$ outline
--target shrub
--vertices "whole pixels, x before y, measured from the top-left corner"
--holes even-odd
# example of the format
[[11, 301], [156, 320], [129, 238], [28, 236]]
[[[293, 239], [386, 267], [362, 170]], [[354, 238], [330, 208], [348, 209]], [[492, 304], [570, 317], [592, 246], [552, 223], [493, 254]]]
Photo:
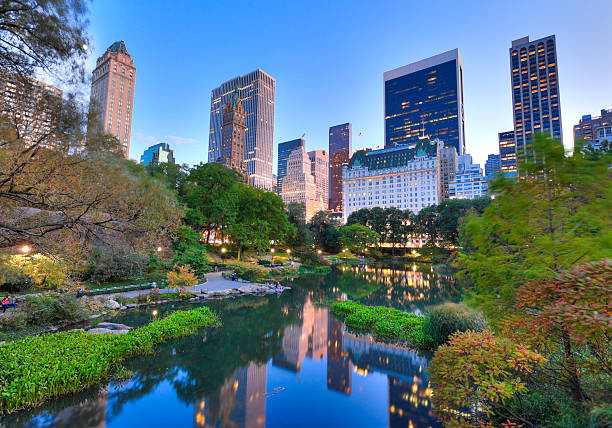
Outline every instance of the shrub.
[[4, 264], [0, 259], [0, 290], [10, 292], [18, 292], [27, 290], [31, 288], [33, 284], [32, 278], [21, 269], [15, 266]]
[[140, 277], [143, 273], [147, 264], [147, 260], [138, 254], [131, 251], [120, 249], [106, 247], [94, 249], [90, 257], [89, 264], [83, 279], [98, 283], [124, 279]]
[[473, 427], [476, 421], [464, 410], [478, 407], [480, 413], [475, 417], [486, 421], [494, 412], [503, 414], [509, 400], [516, 394], [526, 391], [525, 378], [533, 371], [536, 366], [545, 362], [545, 358], [523, 346], [504, 338], [496, 337], [491, 331], [477, 332], [468, 331], [453, 334], [447, 344], [439, 347], [428, 369], [430, 376], [430, 386], [436, 392], [432, 396], [432, 403], [438, 411], [438, 416], [447, 426], [462, 427]]
[[[152, 352], [154, 345], [176, 338], [194, 333], [198, 328], [218, 325], [218, 320], [206, 306], [192, 310], [176, 312], [161, 320], [122, 335], [107, 334], [93, 335], [83, 331], [71, 331], [24, 338], [0, 346], [0, 413], [5, 414], [21, 409], [34, 406], [45, 400], [91, 387], [117, 370], [121, 362], [128, 357]], [[27, 359], [27, 364], [22, 363]]]
[[269, 275], [268, 270], [260, 266], [254, 264], [242, 262], [232, 262], [227, 264], [228, 269], [233, 270], [239, 278], [243, 279], [250, 282], [255, 282]]
[[457, 332], [464, 332], [470, 330], [476, 332], [480, 332], [487, 329], [487, 322], [482, 314], [468, 307], [464, 304], [449, 303], [445, 303], [431, 308], [426, 315], [426, 320], [424, 326], [424, 333], [431, 338], [433, 346], [437, 347], [446, 343], [451, 335]]
[[272, 262], [270, 260], [262, 259], [258, 261], [258, 264], [264, 266], [268, 266], [272, 264]]
[[167, 273], [167, 277], [170, 287], [179, 288], [181, 293], [189, 293], [189, 288], [197, 284], [198, 280], [197, 276], [193, 270], [192, 270], [188, 264], [184, 266], [175, 266], [175, 271], [171, 271]]
[[82, 320], [89, 315], [89, 311], [83, 307], [75, 296], [70, 294], [54, 294], [45, 296], [27, 296], [24, 302], [18, 306], [18, 312], [22, 312], [26, 314], [28, 324], [40, 326], [53, 325], [60, 323], [76, 321]]
[[59, 262], [41, 254], [35, 254], [31, 255], [14, 255], [4, 258], [3, 263], [4, 267], [0, 269], [0, 283], [2, 283], [3, 276], [14, 288], [28, 289], [32, 285], [43, 288], [56, 288], [63, 284], [66, 279], [65, 267]]
[[174, 244], [174, 263], [180, 266], [189, 265], [194, 272], [198, 275], [203, 275], [211, 270], [207, 254], [206, 245], [202, 240], [200, 235], [188, 227], [184, 226], [179, 229], [178, 237]]

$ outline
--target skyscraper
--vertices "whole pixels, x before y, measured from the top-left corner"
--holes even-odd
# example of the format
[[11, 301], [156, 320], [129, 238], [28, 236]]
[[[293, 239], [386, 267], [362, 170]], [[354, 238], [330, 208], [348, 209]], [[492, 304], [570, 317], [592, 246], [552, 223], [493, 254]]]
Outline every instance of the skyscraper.
[[140, 159], [140, 164], [146, 165], [164, 163], [176, 163], [173, 155], [173, 150], [171, 150], [168, 143], [158, 143], [146, 149]]
[[517, 163], [516, 148], [515, 135], [514, 131], [509, 131], [498, 133], [500, 157], [500, 167], [503, 174], [508, 177], [512, 177], [516, 176], [517, 168]]
[[215, 161], [228, 168], [236, 170], [245, 175], [246, 171], [244, 162], [245, 148], [246, 116], [244, 112], [241, 100], [238, 97], [237, 87], [230, 101], [223, 107], [222, 127], [221, 131], [222, 137], [221, 156]]
[[485, 176], [487, 180], [494, 178], [497, 173], [501, 171], [501, 164], [500, 155], [496, 154], [489, 154], [487, 160], [485, 164]]
[[208, 162], [213, 162], [221, 156], [222, 146], [222, 138], [223, 108], [231, 98], [236, 88], [238, 89], [238, 96], [242, 101], [243, 108], [246, 116], [245, 151], [244, 156], [248, 182], [257, 187], [269, 190], [273, 190], [273, 152], [275, 89], [275, 80], [261, 69], [257, 69], [249, 74], [237, 77], [224, 83], [211, 92], [211, 105]]
[[384, 94], [385, 148], [405, 145], [416, 144], [419, 136], [426, 136], [444, 141], [445, 145], [455, 147], [459, 156], [465, 152], [462, 61], [458, 49], [449, 51], [384, 73]]
[[329, 210], [336, 212], [342, 212], [343, 209], [342, 204], [343, 194], [342, 196], [343, 183], [342, 170], [344, 166], [348, 165], [351, 156], [352, 146], [352, 125], [349, 123], [329, 127]]
[[516, 150], [517, 156], [521, 158], [532, 154], [527, 148], [534, 133], [541, 132], [556, 138], [562, 138], [562, 132], [557, 57], [555, 35], [533, 41], [529, 41], [529, 36], [513, 41], [509, 50], [511, 71], [511, 80]]
[[441, 177], [440, 181], [441, 191], [441, 201], [449, 199], [449, 185], [454, 179], [457, 168], [458, 158], [457, 152], [454, 146], [445, 146], [440, 148], [440, 169]]
[[92, 77], [92, 85], [90, 99], [90, 108], [95, 115], [96, 121], [88, 130], [101, 131], [112, 134], [118, 138], [126, 158], [129, 157], [135, 78], [136, 70], [133, 59], [128, 52], [124, 41], [117, 41], [110, 46], [103, 55], [98, 58]]
[[292, 151], [287, 159], [287, 163], [286, 174], [283, 179], [281, 189], [281, 196], [284, 203], [288, 204], [293, 202], [297, 203], [304, 204], [306, 212], [306, 221], [308, 222], [320, 208], [319, 202], [316, 199], [316, 190], [315, 179], [311, 172], [311, 162], [304, 146], [300, 146]]
[[25, 144], [29, 146], [36, 145], [47, 147], [56, 147], [57, 142], [53, 135], [59, 122], [62, 100], [62, 91], [54, 86], [15, 73], [4, 69], [0, 69], [0, 115], [13, 130], [17, 131]]
[[288, 141], [279, 144], [278, 147], [277, 177], [277, 183], [276, 183], [279, 195], [282, 191], [283, 180], [287, 173], [287, 160], [292, 151], [300, 147], [305, 147], [305, 140], [302, 138]]
[[488, 187], [487, 182], [483, 174], [479, 164], [473, 164], [471, 154], [465, 154], [458, 157], [458, 168], [455, 175], [455, 179], [450, 183], [449, 192], [451, 199], [472, 199], [483, 196], [486, 196]]
[[324, 150], [316, 150], [314, 151], [308, 152], [311, 164], [311, 174], [313, 175], [316, 189], [316, 211], [328, 211], [329, 180], [329, 154]]

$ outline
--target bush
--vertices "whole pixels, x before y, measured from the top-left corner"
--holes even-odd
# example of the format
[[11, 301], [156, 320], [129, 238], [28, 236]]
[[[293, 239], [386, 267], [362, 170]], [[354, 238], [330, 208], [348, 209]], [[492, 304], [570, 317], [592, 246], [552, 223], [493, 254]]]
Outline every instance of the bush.
[[303, 266], [307, 268], [314, 268], [323, 265], [323, 264], [319, 256], [315, 253], [311, 251], [307, 250], [299, 250], [301, 251], [296, 251], [296, 255], [300, 260]]
[[424, 333], [431, 338], [433, 347], [437, 347], [446, 343], [451, 335], [457, 332], [464, 332], [469, 330], [475, 332], [481, 332], [488, 328], [487, 323], [482, 314], [469, 308], [465, 304], [445, 303], [431, 308], [426, 315], [426, 320], [424, 326]]
[[175, 266], [176, 271], [171, 271], [167, 273], [167, 277], [170, 287], [176, 288], [180, 288], [180, 294], [186, 294], [190, 292], [190, 288], [198, 283], [198, 279], [194, 271], [190, 268], [189, 264], [184, 266]]
[[196, 332], [197, 328], [218, 325], [218, 320], [206, 306], [192, 310], [176, 312], [161, 320], [122, 335], [107, 334], [93, 335], [83, 331], [71, 331], [52, 334], [45, 334], [14, 341], [0, 346], [0, 413], [4, 414], [36, 405], [47, 399], [75, 392], [92, 386], [110, 375], [119, 367], [119, 363], [129, 356], [151, 353], [154, 345]]
[[0, 291], [15, 292], [25, 291], [31, 288], [33, 284], [32, 278], [21, 269], [17, 267], [6, 264], [0, 264]]
[[272, 264], [272, 262], [270, 260], [262, 259], [258, 261], [258, 264], [262, 266], [268, 266]]
[[189, 227], [183, 226], [178, 230], [178, 237], [173, 244], [175, 253], [174, 260], [174, 264], [181, 266], [189, 265], [197, 275], [203, 275], [211, 270], [207, 254], [206, 245], [202, 240], [200, 235]]
[[18, 306], [18, 312], [22, 312], [26, 314], [27, 324], [41, 326], [54, 325], [66, 322], [72, 322], [84, 319], [89, 315], [89, 311], [85, 309], [74, 295], [70, 294], [56, 294], [47, 296], [27, 296], [24, 302]]
[[242, 262], [233, 262], [227, 264], [227, 268], [234, 271], [238, 277], [246, 281], [252, 282], [256, 282], [260, 279], [267, 277], [269, 274], [268, 270], [258, 265]]
[[89, 265], [83, 279], [98, 283], [141, 277], [147, 265], [147, 260], [138, 254], [127, 250], [106, 247], [93, 250], [89, 261]]

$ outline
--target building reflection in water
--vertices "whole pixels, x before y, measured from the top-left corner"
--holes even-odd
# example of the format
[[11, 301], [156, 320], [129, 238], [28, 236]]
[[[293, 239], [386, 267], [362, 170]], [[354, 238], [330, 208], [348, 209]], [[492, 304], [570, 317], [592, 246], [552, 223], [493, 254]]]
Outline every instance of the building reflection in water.
[[252, 363], [247, 367], [236, 370], [233, 376], [228, 377], [223, 384], [215, 393], [204, 399], [194, 403], [194, 427], [229, 427], [252, 428], [265, 427], [266, 401], [266, 386], [267, 364], [260, 365]]
[[[431, 392], [426, 374], [428, 360], [405, 348], [377, 342], [370, 336], [359, 336], [347, 332], [340, 321], [331, 315], [326, 307], [316, 306], [307, 298], [296, 323], [284, 329], [281, 351], [272, 358], [272, 365], [296, 373], [300, 372], [305, 357], [318, 361], [326, 360], [327, 389], [348, 396], [352, 393], [353, 373], [363, 377], [376, 372], [387, 376], [389, 427], [442, 427], [436, 421], [431, 408], [430, 400]], [[194, 404], [194, 427], [224, 427], [253, 428], [264, 427], [266, 422], [266, 384], [267, 366], [251, 363], [248, 367], [240, 369], [227, 379], [215, 393]]]

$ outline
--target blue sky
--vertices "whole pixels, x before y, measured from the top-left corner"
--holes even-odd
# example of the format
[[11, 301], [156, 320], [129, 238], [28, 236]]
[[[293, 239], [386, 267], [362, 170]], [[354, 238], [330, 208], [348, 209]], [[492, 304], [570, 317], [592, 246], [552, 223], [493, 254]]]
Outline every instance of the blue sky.
[[92, 63], [115, 40], [124, 40], [137, 68], [130, 157], [137, 160], [145, 148], [157, 140], [171, 143], [178, 162], [192, 164], [207, 160], [207, 155], [211, 90], [230, 78], [261, 68], [276, 79], [275, 150], [278, 143], [306, 134], [307, 149], [328, 148], [328, 126], [348, 122], [353, 123], [353, 149], [383, 146], [383, 72], [454, 48], [459, 48], [464, 68], [466, 146], [477, 162], [483, 163], [488, 153], [498, 153], [497, 132], [512, 130], [512, 117], [508, 50], [512, 40], [528, 35], [532, 40], [555, 33], [557, 41], [562, 118], [566, 148], [572, 146], [572, 127], [583, 114], [598, 114], [601, 108], [612, 108], [612, 59], [609, 27], [612, 17], [612, 2], [603, 0], [583, 1], [358, 1], [227, 1], [95, 0], [91, 7]]

